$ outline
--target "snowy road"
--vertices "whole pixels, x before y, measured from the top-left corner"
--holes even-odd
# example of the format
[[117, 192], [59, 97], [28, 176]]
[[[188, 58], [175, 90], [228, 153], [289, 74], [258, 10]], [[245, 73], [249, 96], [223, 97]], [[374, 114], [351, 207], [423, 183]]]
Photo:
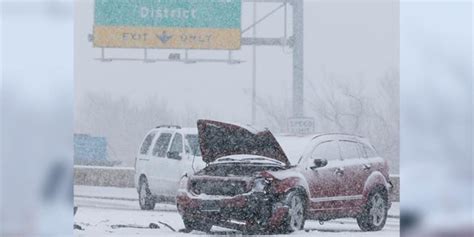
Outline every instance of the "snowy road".
[[[209, 235], [202, 232], [182, 233], [171, 230], [171, 227], [177, 231], [184, 228], [181, 218], [173, 204], [157, 204], [155, 210], [151, 211], [140, 211], [136, 197], [135, 189], [102, 188], [82, 186], [75, 186], [75, 204], [79, 209], [75, 217], [75, 223], [83, 227], [84, 230], [75, 230], [75, 236], [128, 236], [132, 235], [149, 236], [178, 236]], [[316, 221], [307, 221], [305, 225], [305, 230], [291, 234], [294, 236], [306, 236], [315, 235], [324, 237], [329, 236], [337, 237], [342, 236], [399, 236], [399, 203], [394, 203], [389, 212], [389, 218], [385, 227], [381, 232], [361, 232], [354, 219], [343, 219], [327, 222], [321, 225]], [[216, 235], [223, 235], [242, 236], [239, 232], [213, 226], [212, 233]], [[157, 223], [160, 229], [155, 229], [145, 228], [151, 223]], [[159, 222], [169, 224], [170, 228]], [[127, 227], [119, 226], [121, 225], [127, 225]]]

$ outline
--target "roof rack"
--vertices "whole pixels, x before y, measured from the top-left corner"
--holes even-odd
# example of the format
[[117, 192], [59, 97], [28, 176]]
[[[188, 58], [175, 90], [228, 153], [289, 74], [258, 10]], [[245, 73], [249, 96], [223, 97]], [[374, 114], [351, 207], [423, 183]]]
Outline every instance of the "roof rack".
[[177, 125], [160, 125], [155, 128], [174, 128], [181, 129], [181, 126]]
[[361, 138], [365, 138], [365, 137], [358, 135], [346, 133], [338, 132], [333, 132], [331, 133], [323, 133], [317, 134], [311, 139], [314, 139], [321, 136], [328, 135], [340, 135], [351, 136]]

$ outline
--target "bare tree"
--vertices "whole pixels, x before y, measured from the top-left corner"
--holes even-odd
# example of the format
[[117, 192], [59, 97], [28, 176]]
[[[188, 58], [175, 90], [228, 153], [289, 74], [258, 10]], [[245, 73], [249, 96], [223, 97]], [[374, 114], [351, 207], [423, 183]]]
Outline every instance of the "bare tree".
[[[367, 80], [367, 78], [347, 78], [337, 77], [333, 75], [327, 75], [317, 80], [308, 80], [307, 95], [305, 99], [309, 114], [315, 117], [318, 132], [340, 132], [361, 135], [367, 137], [371, 140], [382, 155], [390, 160], [394, 171], [398, 173], [399, 147], [399, 81], [398, 72], [390, 70], [384, 75], [373, 80]], [[373, 81], [373, 83], [368, 83], [368, 81]]]

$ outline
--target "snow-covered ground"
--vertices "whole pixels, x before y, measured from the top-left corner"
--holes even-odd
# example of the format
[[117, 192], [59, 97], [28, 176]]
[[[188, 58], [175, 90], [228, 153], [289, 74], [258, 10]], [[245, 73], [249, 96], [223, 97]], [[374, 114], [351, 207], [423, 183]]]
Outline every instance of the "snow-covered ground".
[[[104, 187], [74, 186], [75, 196], [75, 205], [79, 207], [75, 217], [75, 223], [81, 226], [85, 230], [74, 230], [75, 236], [130, 236], [134, 235], [145, 236], [179, 236], [208, 235], [205, 233], [196, 231], [189, 233], [183, 233], [179, 232], [184, 226], [174, 204], [157, 204], [153, 211], [144, 211], [140, 210], [137, 199], [137, 194], [134, 188], [114, 188]], [[337, 237], [342, 236], [385, 236], [390, 237], [395, 236], [399, 236], [399, 203], [394, 203], [392, 207], [389, 211], [389, 218], [385, 227], [381, 232], [361, 232], [354, 219], [343, 219], [326, 222], [322, 226], [316, 221], [307, 221], [304, 230], [292, 234], [292, 236], [306, 236], [315, 235], [324, 237], [329, 236]], [[216, 235], [224, 235], [241, 236], [241, 234], [237, 231], [216, 227], [213, 227], [212, 233]], [[147, 228], [151, 222], [158, 225], [160, 229], [153, 229]], [[166, 223], [170, 228], [161, 223]], [[119, 226], [126, 225], [127, 227]]]

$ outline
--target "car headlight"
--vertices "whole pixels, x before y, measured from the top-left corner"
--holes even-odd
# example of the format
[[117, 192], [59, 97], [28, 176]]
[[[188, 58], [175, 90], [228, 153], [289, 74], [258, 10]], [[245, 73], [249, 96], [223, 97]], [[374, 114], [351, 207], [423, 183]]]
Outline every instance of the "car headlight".
[[263, 178], [257, 178], [254, 180], [253, 187], [253, 191], [256, 192], [264, 192], [264, 194], [267, 190], [268, 184], [269, 186], [269, 181], [267, 179]]

